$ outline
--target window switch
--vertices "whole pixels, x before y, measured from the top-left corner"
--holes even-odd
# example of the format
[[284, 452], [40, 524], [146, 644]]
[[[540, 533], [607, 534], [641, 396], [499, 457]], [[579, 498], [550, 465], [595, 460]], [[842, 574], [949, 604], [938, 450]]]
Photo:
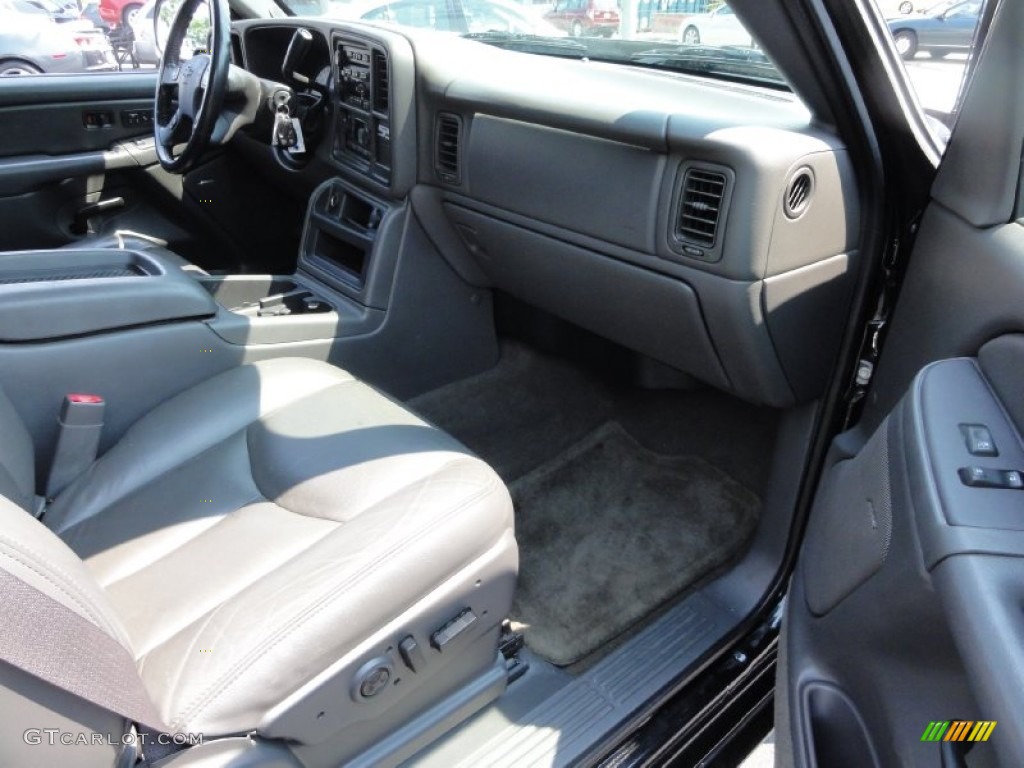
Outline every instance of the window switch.
[[993, 457], [1000, 455], [995, 444], [990, 431], [985, 425], [977, 424], [959, 424], [969, 454], [976, 456]]
[[960, 468], [958, 472], [962, 482], [970, 487], [1008, 489], [1017, 490], [1024, 490], [1024, 473], [1017, 470], [1010, 470], [994, 469], [974, 466]]

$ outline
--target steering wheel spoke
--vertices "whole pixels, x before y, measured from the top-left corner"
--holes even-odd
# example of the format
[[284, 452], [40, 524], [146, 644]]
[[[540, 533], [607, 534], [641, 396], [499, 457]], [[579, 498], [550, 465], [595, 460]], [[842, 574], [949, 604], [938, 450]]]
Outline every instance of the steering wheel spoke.
[[172, 62], [161, 68], [159, 75], [159, 81], [161, 86], [173, 86], [178, 85], [181, 71], [180, 63]]
[[181, 110], [176, 110], [166, 124], [162, 124], [158, 121], [155, 127], [157, 143], [161, 146], [169, 150], [181, 142], [180, 137], [185, 121], [185, 117]]

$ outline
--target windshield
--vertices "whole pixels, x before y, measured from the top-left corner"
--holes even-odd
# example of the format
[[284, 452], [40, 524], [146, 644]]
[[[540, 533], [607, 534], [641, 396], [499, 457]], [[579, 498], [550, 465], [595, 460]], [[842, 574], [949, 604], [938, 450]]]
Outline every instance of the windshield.
[[783, 89], [788, 85], [737, 16], [719, 0], [276, 0], [294, 15], [322, 15], [345, 20], [363, 20], [433, 30], [439, 34], [458, 35], [486, 44], [532, 54], [560, 56], [701, 75]]

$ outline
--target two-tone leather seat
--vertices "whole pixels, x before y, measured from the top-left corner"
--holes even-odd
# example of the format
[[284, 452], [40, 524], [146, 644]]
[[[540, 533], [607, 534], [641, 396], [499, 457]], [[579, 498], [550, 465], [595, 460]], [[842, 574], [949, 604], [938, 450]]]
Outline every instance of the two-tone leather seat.
[[[101, 628], [131, 652], [144, 685], [162, 717], [174, 732], [203, 733], [204, 744], [166, 758], [174, 766], [215, 754], [219, 765], [240, 754], [260, 764], [287, 764], [297, 754], [310, 765], [336, 765], [362, 755], [369, 761], [402, 742], [406, 754], [446, 707], [469, 711], [501, 692], [503, 667], [497, 648], [500, 623], [510, 607], [517, 561], [511, 502], [497, 474], [453, 439], [336, 367], [308, 360], [282, 359], [238, 367], [179, 394], [149, 413], [51, 503], [40, 522], [30, 514], [36, 489], [31, 437], [19, 422], [16, 405], [0, 395], [0, 565]], [[117, 746], [69, 747], [26, 744], [21, 735], [26, 729], [54, 727], [121, 734], [124, 721], [0, 662], [1, 761], [4, 766], [53, 764], [111, 765]]]

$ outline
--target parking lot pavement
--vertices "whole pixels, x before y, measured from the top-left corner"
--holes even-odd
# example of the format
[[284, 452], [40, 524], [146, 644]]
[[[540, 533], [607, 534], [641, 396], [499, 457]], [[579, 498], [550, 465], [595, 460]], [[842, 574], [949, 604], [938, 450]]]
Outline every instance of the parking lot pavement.
[[908, 74], [915, 88], [919, 101], [925, 109], [948, 113], [952, 110], [958, 94], [966, 65], [966, 55], [951, 55], [943, 59], [935, 59], [926, 54], [919, 54], [916, 58], [905, 63]]

